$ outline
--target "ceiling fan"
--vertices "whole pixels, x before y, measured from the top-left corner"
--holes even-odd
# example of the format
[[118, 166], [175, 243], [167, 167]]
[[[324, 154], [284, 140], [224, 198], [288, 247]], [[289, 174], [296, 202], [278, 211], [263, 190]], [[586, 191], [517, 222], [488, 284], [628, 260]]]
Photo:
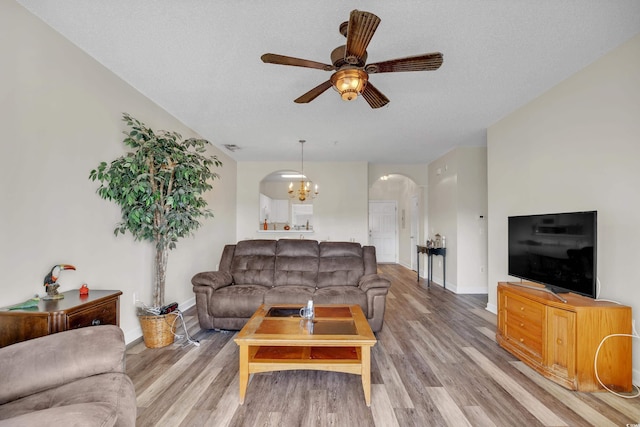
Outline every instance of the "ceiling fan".
[[353, 10], [350, 14], [349, 21], [341, 24], [339, 28], [340, 33], [347, 38], [346, 45], [340, 46], [333, 50], [331, 54], [331, 61], [333, 65], [282, 55], [267, 53], [261, 56], [263, 62], [268, 63], [319, 69], [326, 71], [334, 71], [329, 80], [317, 86], [293, 101], [297, 103], [309, 103], [332, 86], [340, 93], [343, 100], [350, 101], [356, 99], [360, 93], [372, 108], [379, 108], [389, 103], [389, 99], [369, 82], [369, 74], [393, 72], [418, 71], [426, 71], [437, 70], [443, 63], [443, 53], [437, 52], [367, 64], [367, 48], [381, 20], [372, 13], [363, 11]]

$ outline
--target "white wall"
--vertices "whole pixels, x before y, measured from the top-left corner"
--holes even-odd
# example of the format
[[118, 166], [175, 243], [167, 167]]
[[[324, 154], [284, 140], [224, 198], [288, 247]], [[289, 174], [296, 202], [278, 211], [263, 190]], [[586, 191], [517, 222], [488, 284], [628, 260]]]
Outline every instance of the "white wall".
[[[507, 280], [507, 217], [511, 215], [589, 210], [598, 210], [598, 236], [597, 269], [601, 287], [600, 297], [620, 301], [631, 306], [636, 320], [640, 320], [640, 271], [637, 267], [640, 237], [638, 214], [640, 210], [640, 166], [640, 35], [636, 37], [488, 129], [489, 239], [489, 294], [488, 309], [496, 312], [496, 282]], [[634, 383], [640, 383], [640, 344], [634, 339]]]
[[[446, 238], [446, 287], [457, 293], [487, 293], [487, 275], [485, 266], [487, 262], [485, 222], [480, 216], [486, 217], [487, 201], [486, 172], [486, 147], [461, 147], [453, 150], [429, 164], [429, 173], [428, 208], [429, 222], [428, 237], [434, 240], [437, 233]], [[443, 258], [436, 255], [433, 259], [433, 281], [443, 284]]]
[[[368, 207], [367, 162], [305, 162], [305, 173], [314, 183], [319, 185], [320, 194], [313, 201], [314, 210], [313, 233], [303, 234], [305, 238], [317, 240], [346, 241], [353, 240], [362, 244], [368, 244]], [[275, 171], [287, 169], [296, 169], [296, 164], [292, 162], [242, 162], [237, 164], [237, 224], [236, 233], [238, 239], [264, 239], [299, 238], [302, 233], [290, 232], [265, 232], [258, 229], [259, 201], [259, 183], [266, 176]]]
[[[197, 136], [165, 111], [124, 82], [13, 1], [2, 1], [0, 5], [0, 25], [5, 36], [0, 39], [0, 54], [3, 62], [0, 83], [0, 114], [3, 126], [0, 154], [3, 164], [0, 170], [0, 234], [2, 241], [0, 248], [0, 306], [17, 303], [44, 292], [43, 279], [55, 263], [71, 263], [78, 271], [64, 271], [60, 277], [61, 291], [76, 289], [85, 281], [91, 289], [119, 289], [124, 293], [121, 299], [121, 326], [128, 342], [140, 336], [141, 332], [134, 310], [133, 292], [148, 303], [151, 298], [153, 249], [150, 243], [134, 242], [130, 235], [114, 237], [113, 230], [120, 217], [118, 206], [96, 196], [97, 183], [88, 180], [89, 172], [102, 161], [110, 161], [124, 153], [122, 112], [129, 112], [152, 128], [174, 130], [186, 137]], [[235, 240], [235, 162], [214, 148], [212, 150], [224, 163], [224, 168], [216, 170], [223, 177], [206, 196], [216, 218], [207, 220], [194, 236], [178, 243], [178, 248], [170, 253], [167, 275], [167, 300], [188, 304], [194, 302], [190, 279], [195, 272], [213, 268], [218, 261], [224, 241]]]
[[370, 188], [382, 175], [397, 174], [404, 175], [412, 180], [420, 186], [426, 186], [428, 182], [428, 169], [426, 164], [369, 164], [368, 183]]
[[458, 198], [457, 219], [458, 223], [457, 240], [458, 275], [456, 284], [458, 293], [487, 293], [487, 202], [487, 152], [486, 147], [465, 147], [457, 150], [458, 162]]
[[[454, 286], [457, 282], [457, 211], [458, 171], [456, 150], [452, 150], [440, 158], [430, 163], [428, 168], [429, 172], [429, 186], [428, 195], [429, 199], [428, 206], [429, 226], [427, 237], [435, 240], [435, 234], [445, 235], [446, 241], [447, 255], [446, 259], [447, 285]], [[433, 259], [433, 279], [436, 283], [443, 284], [443, 258], [436, 255]]]

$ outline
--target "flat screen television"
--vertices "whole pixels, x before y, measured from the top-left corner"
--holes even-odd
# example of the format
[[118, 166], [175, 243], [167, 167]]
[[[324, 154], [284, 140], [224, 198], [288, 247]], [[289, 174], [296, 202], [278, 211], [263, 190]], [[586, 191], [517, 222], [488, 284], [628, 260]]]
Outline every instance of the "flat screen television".
[[556, 293], [572, 292], [596, 299], [597, 211], [515, 216], [508, 217], [508, 275], [543, 284], [549, 290]]

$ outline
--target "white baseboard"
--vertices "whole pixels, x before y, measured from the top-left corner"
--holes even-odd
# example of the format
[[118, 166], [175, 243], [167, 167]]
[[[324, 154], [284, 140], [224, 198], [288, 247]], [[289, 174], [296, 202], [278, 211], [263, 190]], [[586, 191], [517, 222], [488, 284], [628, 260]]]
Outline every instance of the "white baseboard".
[[[431, 284], [432, 285], [436, 285], [442, 287], [442, 279], [439, 277], [432, 277]], [[448, 290], [452, 290], [455, 294], [455, 284], [451, 284], [449, 281], [447, 284], [447, 288]], [[425, 277], [425, 280], [428, 281], [428, 277]]]
[[457, 287], [456, 292], [458, 294], [488, 294], [488, 290], [486, 287], [480, 286], [478, 287]]
[[179, 309], [184, 312], [185, 311], [195, 305], [195, 297], [193, 297], [184, 302], [179, 304]]
[[127, 345], [137, 340], [142, 337], [142, 331], [140, 327], [137, 327], [132, 330], [126, 331], [124, 331], [125, 344]]
[[[141, 338], [142, 336], [142, 331], [139, 325], [137, 327], [127, 331], [124, 331], [125, 343], [127, 345]], [[184, 302], [179, 304], [179, 310], [183, 311], [183, 312], [195, 305], [195, 297], [192, 297]]]
[[[455, 283], [447, 282], [446, 289], [456, 294], [487, 294], [488, 292], [487, 287], [460, 287]], [[434, 277], [431, 283], [442, 287], [442, 280], [438, 277]]]
[[487, 303], [486, 310], [492, 313], [497, 315], [497, 306], [494, 304]]

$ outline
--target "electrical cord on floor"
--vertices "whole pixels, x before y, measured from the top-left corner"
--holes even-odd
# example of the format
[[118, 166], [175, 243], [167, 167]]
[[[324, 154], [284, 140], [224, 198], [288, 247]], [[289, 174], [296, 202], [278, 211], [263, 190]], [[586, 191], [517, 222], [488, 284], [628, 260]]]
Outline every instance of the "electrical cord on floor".
[[597, 364], [599, 352], [602, 346], [606, 340], [612, 337], [623, 337], [640, 338], [635, 328], [635, 321], [632, 325], [632, 334], [611, 334], [604, 337], [597, 348], [594, 359], [594, 371], [596, 378], [601, 386], [606, 390], [615, 395], [624, 398], [629, 399], [636, 398], [640, 396], [640, 388], [632, 384], [632, 387], [636, 390], [635, 394], [631, 395], [624, 395], [614, 391], [607, 387], [601, 380], [598, 373]]
[[[632, 386], [636, 391], [634, 395], [624, 395], [616, 392], [608, 388], [601, 380], [599, 376], [597, 367], [597, 363], [599, 352], [602, 346], [606, 340], [612, 337], [623, 337], [640, 338], [640, 336], [637, 331], [635, 327], [635, 320], [632, 323], [632, 334], [611, 334], [603, 338], [597, 348], [594, 358], [594, 371], [596, 378], [599, 383], [604, 389], [617, 396], [628, 399], [635, 398], [640, 396], [640, 388], [632, 384]], [[599, 278], [596, 282], [597, 286], [597, 297], [594, 301], [600, 301], [609, 302], [621, 305], [621, 303], [615, 300], [603, 299], [598, 298], [601, 288]]]
[[[623, 337], [640, 338], [640, 336], [635, 328], [635, 320], [632, 324], [632, 334], [611, 334], [603, 338], [597, 348], [594, 358], [594, 373], [599, 384], [607, 391], [619, 397], [628, 399], [635, 398], [640, 396], [640, 388], [632, 384], [632, 387], [637, 391], [632, 395], [624, 395], [614, 391], [607, 387], [601, 380], [598, 373], [597, 364], [599, 352], [602, 346], [606, 340], [612, 337]], [[621, 303], [617, 301], [608, 299], [603, 299], [599, 298], [601, 287], [599, 279], [595, 280], [597, 285], [596, 292], [596, 297], [595, 301], [609, 302], [621, 305]]]
[[186, 324], [184, 320], [183, 313], [178, 309], [169, 314], [175, 314], [171, 329], [175, 337], [179, 339], [184, 336], [177, 334], [173, 332], [175, 323], [179, 318], [182, 324], [183, 329], [185, 334], [185, 337], [188, 343], [192, 344], [199, 348], [200, 342], [191, 338], [187, 330]]

